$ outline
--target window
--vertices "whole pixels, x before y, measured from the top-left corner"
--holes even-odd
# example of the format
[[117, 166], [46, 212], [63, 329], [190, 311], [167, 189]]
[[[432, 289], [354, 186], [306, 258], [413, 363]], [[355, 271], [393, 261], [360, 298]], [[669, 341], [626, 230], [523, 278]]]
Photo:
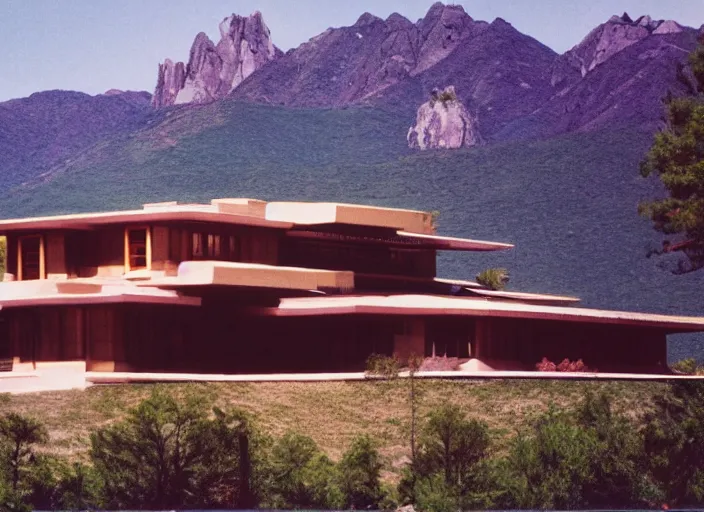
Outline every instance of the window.
[[18, 280], [36, 280], [45, 278], [45, 267], [44, 240], [42, 236], [38, 235], [20, 237], [18, 241]]
[[195, 231], [192, 235], [192, 239], [191, 256], [195, 259], [199, 259], [203, 258], [204, 254], [203, 241], [203, 234]]
[[125, 266], [127, 271], [151, 268], [151, 240], [149, 228], [127, 228], [125, 231]]
[[229, 259], [233, 259], [234, 252], [236, 248], [235, 237], [224, 237], [219, 234], [200, 232], [193, 232], [191, 235], [191, 259], [210, 259], [214, 260]]
[[207, 257], [214, 259], [219, 259], [221, 255], [221, 240], [220, 235], [208, 234], [208, 238]]
[[237, 239], [233, 234], [228, 237], [227, 258], [230, 261], [239, 261], [239, 252], [238, 248]]

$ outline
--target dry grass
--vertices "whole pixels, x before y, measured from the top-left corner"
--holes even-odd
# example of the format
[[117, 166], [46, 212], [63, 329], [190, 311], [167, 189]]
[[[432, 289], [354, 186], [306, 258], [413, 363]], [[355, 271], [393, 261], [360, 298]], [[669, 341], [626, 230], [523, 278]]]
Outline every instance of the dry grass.
[[[365, 382], [172, 384], [163, 386], [177, 396], [195, 392], [205, 403], [226, 409], [237, 407], [250, 412], [264, 431], [276, 437], [291, 429], [310, 436], [334, 459], [338, 459], [355, 435], [366, 432], [378, 441], [388, 467], [393, 472], [408, 455], [408, 427], [409, 421], [408, 380]], [[586, 389], [611, 391], [616, 398], [618, 408], [636, 417], [646, 410], [654, 393], [663, 388], [666, 384], [627, 382], [504, 380], [478, 381], [419, 380], [419, 413], [422, 418], [432, 408], [445, 402], [458, 404], [472, 417], [485, 420], [493, 430], [500, 448], [518, 431], [529, 426], [532, 419], [551, 403], [564, 407], [572, 407], [578, 402]], [[10, 396], [0, 394], [0, 404], [3, 412], [15, 411], [37, 418], [47, 426], [52, 440], [46, 451], [74, 458], [85, 457], [89, 446], [88, 435], [93, 430], [123, 417], [128, 410], [150, 394], [153, 385], [111, 385], [93, 387], [83, 391], [64, 391]]]

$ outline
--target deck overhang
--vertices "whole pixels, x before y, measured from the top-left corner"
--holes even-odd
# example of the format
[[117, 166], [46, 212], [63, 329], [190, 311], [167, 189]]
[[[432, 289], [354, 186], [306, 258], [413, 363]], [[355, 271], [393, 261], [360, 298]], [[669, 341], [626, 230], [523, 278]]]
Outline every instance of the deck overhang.
[[137, 286], [173, 290], [210, 287], [294, 290], [306, 291], [331, 289], [338, 290], [354, 289], [354, 272], [276, 266], [262, 264], [215, 261], [188, 261], [180, 263], [176, 276], [153, 279], [137, 282]]
[[604, 310], [522, 303], [514, 301], [502, 301], [485, 298], [429, 296], [421, 295], [402, 295], [380, 296], [348, 296], [282, 299], [278, 307], [260, 308], [253, 308], [252, 313], [270, 316], [372, 315], [434, 316], [439, 315], [514, 318], [570, 322], [625, 325], [654, 328], [671, 333], [704, 332], [704, 318]]

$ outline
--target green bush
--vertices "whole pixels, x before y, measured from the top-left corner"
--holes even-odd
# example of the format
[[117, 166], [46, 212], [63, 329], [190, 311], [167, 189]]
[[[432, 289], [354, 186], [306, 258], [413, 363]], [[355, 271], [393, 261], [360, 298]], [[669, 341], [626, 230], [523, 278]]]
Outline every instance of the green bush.
[[289, 432], [276, 442], [272, 450], [270, 467], [272, 480], [270, 503], [271, 508], [287, 509], [292, 508], [325, 509], [342, 508], [343, 497], [336, 480], [337, 476], [335, 465], [318, 447], [314, 441], [309, 437]]
[[661, 491], [667, 503], [680, 507], [700, 507], [704, 502], [704, 383], [697, 381], [685, 381], [672, 384], [669, 390], [656, 397], [654, 407], [645, 419], [643, 454], [644, 465]]
[[0, 510], [21, 510], [32, 509], [26, 505], [36, 502], [36, 506], [52, 507], [51, 496], [46, 496], [46, 487], [51, 485], [51, 473], [46, 471], [46, 459], [38, 455], [35, 450], [37, 445], [45, 444], [48, 440], [48, 435], [45, 427], [34, 419], [10, 412], [0, 419]]
[[591, 457], [597, 446], [596, 436], [591, 432], [574, 424], [567, 413], [558, 411], [553, 408], [538, 419], [531, 433], [517, 435], [511, 444], [509, 453], [505, 460], [501, 461], [500, 470], [502, 491], [500, 506], [507, 508], [532, 509], [572, 509], [585, 507], [584, 488], [585, 483], [593, 479], [591, 464]]
[[692, 358], [687, 358], [672, 364], [670, 367], [674, 372], [683, 374], [692, 375], [700, 375], [704, 374], [704, 367], [698, 365], [696, 359]]
[[405, 502], [414, 501], [423, 510], [439, 511], [491, 507], [495, 496], [495, 487], [491, 481], [489, 458], [491, 442], [488, 426], [483, 422], [473, 419], [468, 420], [459, 407], [452, 405], [444, 405], [429, 414], [423, 427], [416, 459], [404, 477], [400, 486], [401, 499]]
[[101, 508], [102, 481], [93, 467], [79, 462], [70, 465], [64, 464], [59, 466], [55, 494], [55, 508], [63, 510], [86, 510]]
[[[0, 417], [0, 510], [139, 508], [187, 507], [228, 509], [265, 507], [323, 509], [394, 509], [397, 495], [381, 483], [382, 459], [369, 435], [356, 437], [337, 465], [309, 437], [289, 432], [274, 443], [256, 429], [252, 418], [241, 411], [224, 412], [216, 408], [210, 414], [202, 398], [191, 394], [178, 401], [158, 387], [151, 396], [131, 410], [125, 419], [94, 432], [91, 438], [91, 466], [43, 454], [37, 447], [49, 440], [46, 430], [39, 422], [12, 412]], [[674, 383], [658, 395], [642, 421], [614, 410], [612, 395], [587, 392], [577, 405], [559, 410], [553, 407], [537, 418], [531, 428], [516, 435], [507, 445], [495, 448], [487, 424], [467, 417], [456, 405], [444, 405], [431, 411], [420, 426], [416, 456], [403, 470], [397, 498], [425, 512], [453, 512], [459, 510], [498, 508], [562, 509], [651, 508], [664, 503], [680, 507], [700, 507], [704, 501], [704, 383], [690, 381]]]
[[218, 408], [213, 408], [213, 419], [200, 422], [189, 440], [193, 445], [193, 452], [197, 455], [192, 477], [193, 492], [192, 505], [209, 508], [253, 508], [268, 497], [269, 471], [266, 453], [270, 442], [268, 437], [261, 434], [256, 427], [253, 418], [241, 410], [225, 412]]
[[202, 426], [206, 419], [205, 409], [195, 399], [181, 403], [157, 388], [150, 397], [131, 410], [125, 420], [103, 428], [91, 434], [90, 458], [105, 485], [103, 490], [106, 507], [119, 509], [137, 507], [162, 509], [185, 506], [193, 492], [192, 478], [197, 466], [202, 463], [203, 450], [195, 450], [195, 441], [202, 431]]
[[378, 354], [371, 354], [367, 360], [365, 374], [371, 377], [378, 377], [388, 379], [392, 379], [397, 378], [401, 368], [401, 362], [395, 357]]
[[344, 454], [338, 466], [340, 485], [343, 497], [343, 507], [349, 509], [379, 509], [381, 504], [386, 499], [381, 487], [380, 480], [382, 465], [380, 456], [372, 439], [366, 435], [361, 435], [354, 439], [351, 446]]
[[476, 277], [478, 283], [492, 290], [503, 290], [508, 282], [509, 280], [509, 273], [507, 269], [501, 268], [489, 268], [479, 273]]
[[586, 481], [583, 487], [584, 502], [591, 508], [634, 508], [640, 506], [657, 497], [658, 493], [642, 467], [641, 460], [643, 441], [641, 434], [631, 420], [613, 410], [613, 397], [603, 392], [598, 394], [587, 392], [576, 410], [577, 424], [595, 437], [596, 444], [591, 460], [591, 478]]

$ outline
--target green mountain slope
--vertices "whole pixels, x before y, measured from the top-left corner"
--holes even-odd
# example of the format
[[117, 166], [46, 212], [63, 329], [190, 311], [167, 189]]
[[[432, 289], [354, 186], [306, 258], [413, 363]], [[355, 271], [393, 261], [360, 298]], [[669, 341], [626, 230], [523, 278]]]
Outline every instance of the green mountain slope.
[[[701, 298], [704, 273], [676, 276], [658, 266], [664, 261], [644, 257], [648, 248], [660, 244], [648, 223], [636, 215], [637, 201], [660, 193], [655, 182], [640, 179], [637, 166], [651, 141], [651, 134], [634, 129], [571, 135], [541, 141], [500, 143], [486, 147], [451, 151], [413, 152], [405, 147], [405, 133], [412, 120], [397, 112], [363, 108], [303, 110], [222, 101], [204, 107], [172, 109], [158, 126], [101, 142], [52, 172], [46, 181], [18, 189], [0, 198], [0, 218], [30, 215], [137, 207], [145, 202], [167, 200], [206, 201], [213, 197], [253, 197], [271, 200], [330, 200], [440, 210], [440, 233], [516, 243], [516, 249], [500, 254], [447, 253], [441, 256], [439, 272], [446, 277], [471, 278], [486, 266], [503, 266], [512, 270], [511, 289], [578, 295], [585, 305], [680, 314], [704, 314]], [[678, 359], [685, 354], [704, 355], [704, 339], [682, 336], [671, 343], [671, 358]]]

